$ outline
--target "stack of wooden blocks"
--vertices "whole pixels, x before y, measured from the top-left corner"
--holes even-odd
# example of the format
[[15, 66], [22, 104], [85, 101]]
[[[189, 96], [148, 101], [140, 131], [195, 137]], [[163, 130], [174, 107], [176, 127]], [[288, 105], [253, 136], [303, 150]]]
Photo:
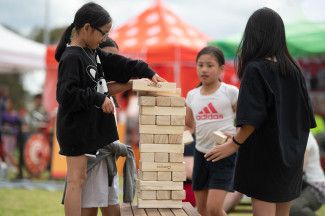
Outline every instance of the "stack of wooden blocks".
[[133, 90], [139, 91], [139, 126], [140, 138], [139, 142], [140, 148], [140, 163], [137, 182], [138, 208], [182, 208], [182, 201], [185, 197], [185, 192], [183, 188], [183, 183], [186, 179], [184, 159], [183, 155], [184, 151], [183, 136], [186, 111], [184, 98], [180, 97], [177, 92], [175, 83], [161, 83], [161, 87], [150, 86], [142, 80], [133, 83]]

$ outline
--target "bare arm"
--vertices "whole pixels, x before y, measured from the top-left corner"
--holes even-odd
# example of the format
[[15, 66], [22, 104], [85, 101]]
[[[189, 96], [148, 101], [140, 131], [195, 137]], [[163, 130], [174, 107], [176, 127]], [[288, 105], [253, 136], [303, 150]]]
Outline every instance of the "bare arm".
[[185, 124], [185, 130], [188, 130], [193, 134], [195, 130], [195, 123], [193, 113], [191, 109], [192, 108], [186, 107], [186, 111]]
[[115, 95], [119, 93], [127, 91], [131, 89], [132, 89], [132, 80], [130, 80], [130, 81], [124, 84], [124, 83], [111, 82], [107, 83], [107, 84], [109, 95]]

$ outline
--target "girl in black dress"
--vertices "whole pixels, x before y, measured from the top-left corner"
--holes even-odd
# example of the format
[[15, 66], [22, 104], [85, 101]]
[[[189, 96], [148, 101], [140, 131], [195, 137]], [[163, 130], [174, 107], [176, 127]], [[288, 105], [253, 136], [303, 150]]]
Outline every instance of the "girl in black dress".
[[299, 196], [301, 190], [302, 178], [303, 159], [310, 128], [315, 127], [315, 123], [303, 75], [300, 68], [290, 55], [286, 44], [284, 24], [280, 16], [274, 11], [268, 8], [262, 8], [253, 13], [247, 23], [244, 34], [237, 56], [238, 75], [241, 80], [237, 109], [236, 124], [238, 128], [235, 136], [224, 144], [217, 146], [205, 155], [207, 160], [217, 161], [238, 151], [238, 155], [235, 174], [235, 190], [252, 197], [253, 213], [260, 216], [267, 215], [273, 215], [282, 216], [289, 215], [290, 201]]
[[115, 141], [118, 140], [117, 130], [113, 110], [113, 105], [107, 94], [106, 80], [110, 80], [122, 83], [127, 83], [131, 77], [143, 77], [150, 78], [153, 82], [166, 81], [153, 72], [146, 63], [136, 60], [132, 60], [118, 55], [103, 52], [98, 46], [107, 36], [112, 26], [112, 19], [106, 10], [100, 6], [94, 3], [87, 3], [78, 10], [75, 16], [73, 23], [67, 28], [62, 37], [56, 51], [55, 58], [59, 63], [57, 89], [57, 100], [59, 104], [57, 119], [57, 137], [60, 147], [60, 154], [66, 156], [67, 164], [67, 185], [64, 203], [65, 207], [65, 214], [74, 216], [81, 215], [81, 186], [86, 177], [87, 159], [85, 155], [95, 155], [98, 149]]

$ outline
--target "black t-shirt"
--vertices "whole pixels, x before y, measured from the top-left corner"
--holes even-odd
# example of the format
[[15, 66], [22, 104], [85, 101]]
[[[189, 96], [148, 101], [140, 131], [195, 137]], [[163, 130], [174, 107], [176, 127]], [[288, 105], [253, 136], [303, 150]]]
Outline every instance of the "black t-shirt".
[[[97, 69], [97, 65], [92, 52], [88, 49], [72, 46], [74, 47], [67, 47], [61, 58], [59, 63], [57, 89], [56, 96], [59, 104], [57, 120], [57, 136], [60, 147], [60, 154], [68, 156], [75, 156], [95, 152], [100, 148], [118, 139], [118, 137], [114, 114], [107, 114], [102, 111], [101, 107], [106, 95], [96, 92], [97, 80], [98, 76]], [[96, 50], [100, 58], [104, 71], [105, 79], [124, 83], [128, 82], [131, 77], [144, 77], [151, 78], [154, 74], [147, 64], [138, 60], [132, 60], [119, 55], [104, 52], [99, 49]]]
[[280, 69], [278, 63], [265, 60], [258, 60], [251, 62], [246, 66], [239, 93], [237, 109], [236, 122], [237, 126], [246, 125], [253, 125], [256, 129], [240, 148], [238, 156], [235, 177], [235, 189], [251, 197], [265, 201], [272, 202], [285, 202], [293, 199], [299, 196], [301, 188], [303, 159], [310, 128], [315, 126], [312, 110], [302, 73], [297, 69], [293, 69], [292, 74], [284, 76], [280, 74]]

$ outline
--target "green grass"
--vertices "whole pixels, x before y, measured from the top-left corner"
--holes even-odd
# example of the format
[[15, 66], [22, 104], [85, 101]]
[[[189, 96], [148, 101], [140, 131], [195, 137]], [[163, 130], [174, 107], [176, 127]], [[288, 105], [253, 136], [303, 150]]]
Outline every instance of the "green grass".
[[14, 189], [0, 189], [0, 195], [1, 199], [0, 204], [0, 216], [45, 216], [55, 216], [64, 215], [63, 205], [60, 204], [62, 193], [61, 191], [49, 192], [51, 191], [42, 190], [36, 189], [38, 190]]
[[[21, 189], [0, 189], [0, 216], [63, 216], [64, 214], [63, 205], [60, 204], [62, 195], [62, 191], [58, 191], [52, 192], [44, 190], [37, 189], [33, 190]], [[322, 216], [325, 215], [325, 204], [317, 213], [318, 216]], [[230, 216], [247, 216], [252, 214], [231, 213]], [[243, 207], [250, 209], [250, 206]]]

